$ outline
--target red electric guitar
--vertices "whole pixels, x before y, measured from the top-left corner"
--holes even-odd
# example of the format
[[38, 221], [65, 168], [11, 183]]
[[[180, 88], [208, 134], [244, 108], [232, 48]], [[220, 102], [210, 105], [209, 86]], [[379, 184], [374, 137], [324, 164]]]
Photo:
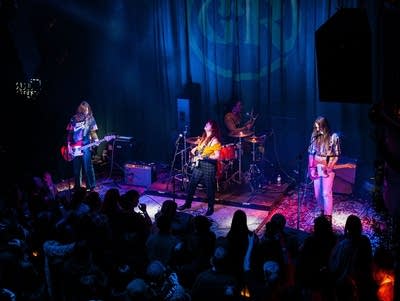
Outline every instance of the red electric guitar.
[[104, 138], [99, 140], [83, 146], [79, 146], [75, 145], [76, 146], [71, 146], [71, 150], [69, 153], [68, 148], [69, 147], [65, 145], [61, 147], [61, 153], [63, 158], [67, 161], [72, 161], [75, 157], [83, 155], [83, 151], [86, 149], [91, 147], [100, 145], [102, 142], [109, 141], [116, 138], [116, 136], [114, 135], [108, 135], [110, 136], [105, 136]]

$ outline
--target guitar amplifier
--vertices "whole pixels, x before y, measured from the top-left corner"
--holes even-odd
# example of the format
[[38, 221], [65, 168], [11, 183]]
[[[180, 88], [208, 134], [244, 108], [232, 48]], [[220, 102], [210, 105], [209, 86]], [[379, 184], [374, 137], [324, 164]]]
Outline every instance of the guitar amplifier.
[[156, 168], [155, 164], [142, 164], [128, 163], [124, 165], [124, 174], [125, 184], [128, 185], [140, 186], [149, 187], [156, 179]]
[[[333, 193], [346, 194], [353, 194], [353, 187], [356, 181], [356, 173], [357, 161], [358, 160], [346, 157], [342, 157], [338, 162], [339, 166], [340, 164], [345, 165], [345, 168], [340, 168], [335, 170], [335, 176], [333, 186]], [[355, 167], [352, 168], [346, 167], [349, 164]]]

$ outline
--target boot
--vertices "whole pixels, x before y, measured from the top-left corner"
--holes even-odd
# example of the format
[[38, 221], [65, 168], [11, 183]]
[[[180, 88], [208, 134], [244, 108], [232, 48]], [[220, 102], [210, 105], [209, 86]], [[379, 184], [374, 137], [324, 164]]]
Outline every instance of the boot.
[[214, 208], [212, 207], [208, 207], [207, 212], [204, 214], [207, 216], [211, 216], [214, 212]]
[[177, 208], [179, 211], [185, 210], [186, 209], [190, 209], [191, 207], [191, 203], [185, 202], [185, 203]]

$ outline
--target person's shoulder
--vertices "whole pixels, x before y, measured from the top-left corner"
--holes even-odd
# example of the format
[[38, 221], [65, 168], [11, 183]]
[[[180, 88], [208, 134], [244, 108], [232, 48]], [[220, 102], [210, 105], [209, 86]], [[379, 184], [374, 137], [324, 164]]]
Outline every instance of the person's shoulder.
[[331, 139], [335, 141], [339, 140], [340, 138], [339, 134], [335, 132], [331, 134]]
[[224, 117], [226, 119], [232, 118], [233, 117], [233, 113], [231, 112], [227, 112]]
[[213, 137], [211, 141], [211, 145], [214, 145], [221, 144], [220, 140], [216, 137]]

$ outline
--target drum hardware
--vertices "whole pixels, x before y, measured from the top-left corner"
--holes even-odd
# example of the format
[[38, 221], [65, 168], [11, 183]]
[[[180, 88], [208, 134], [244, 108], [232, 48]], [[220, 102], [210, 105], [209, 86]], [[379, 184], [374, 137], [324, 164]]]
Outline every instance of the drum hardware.
[[253, 145], [259, 143], [263, 143], [266, 136], [265, 134], [263, 135], [258, 137], [254, 135], [252, 135], [252, 136], [245, 139], [247, 141], [253, 144]]
[[193, 145], [197, 145], [199, 140], [202, 137], [187, 137], [189, 138], [185, 138], [186, 143]]
[[236, 132], [232, 132], [228, 135], [231, 137], [236, 138], [242, 138], [247, 137], [253, 134], [254, 134], [254, 132], [249, 130], [243, 130], [245, 131]]
[[255, 132], [248, 130], [243, 130], [245, 131], [236, 132], [232, 132], [228, 135], [235, 138], [239, 138], [239, 140], [236, 144], [238, 163], [238, 171], [237, 171], [231, 175], [231, 177], [227, 179], [227, 182], [233, 181], [239, 184], [243, 183], [242, 182], [242, 175], [243, 177], [242, 168], [242, 153], [243, 155], [242, 146], [242, 138], [247, 137], [253, 134]]
[[251, 143], [252, 143], [252, 162], [250, 165], [248, 173], [249, 177], [248, 179], [252, 192], [262, 188], [262, 184], [261, 182], [262, 178], [262, 174], [256, 163], [256, 145], [259, 144], [263, 143], [266, 136], [267, 135], [263, 135], [258, 137], [254, 135], [250, 137], [245, 140]]

